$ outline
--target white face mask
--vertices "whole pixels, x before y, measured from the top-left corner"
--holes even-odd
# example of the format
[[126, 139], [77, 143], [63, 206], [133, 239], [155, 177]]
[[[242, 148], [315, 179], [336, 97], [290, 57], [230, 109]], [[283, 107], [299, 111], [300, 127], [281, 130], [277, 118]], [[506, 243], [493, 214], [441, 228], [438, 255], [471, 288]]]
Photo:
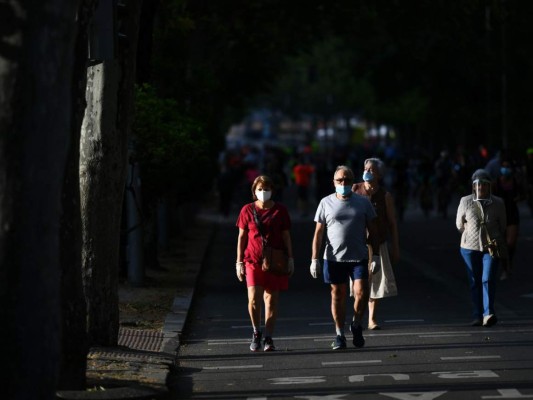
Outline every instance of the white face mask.
[[273, 191], [261, 190], [257, 190], [256, 189], [255, 194], [258, 200], [262, 201], [260, 202], [265, 202], [269, 200], [271, 198], [272, 192]]

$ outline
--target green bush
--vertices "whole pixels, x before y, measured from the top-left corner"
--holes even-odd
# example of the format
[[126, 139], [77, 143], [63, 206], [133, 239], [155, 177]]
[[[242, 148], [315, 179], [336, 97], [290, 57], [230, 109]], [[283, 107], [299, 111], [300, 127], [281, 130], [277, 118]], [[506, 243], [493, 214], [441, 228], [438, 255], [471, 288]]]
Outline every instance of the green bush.
[[136, 88], [135, 99], [135, 113], [133, 127], [133, 157], [140, 165], [142, 181], [145, 190], [149, 190], [157, 196], [182, 194], [193, 191], [187, 190], [194, 182], [194, 178], [209, 170], [209, 143], [205, 135], [203, 126], [200, 122], [185, 115], [179, 109], [175, 100], [158, 97], [154, 88], [146, 84]]

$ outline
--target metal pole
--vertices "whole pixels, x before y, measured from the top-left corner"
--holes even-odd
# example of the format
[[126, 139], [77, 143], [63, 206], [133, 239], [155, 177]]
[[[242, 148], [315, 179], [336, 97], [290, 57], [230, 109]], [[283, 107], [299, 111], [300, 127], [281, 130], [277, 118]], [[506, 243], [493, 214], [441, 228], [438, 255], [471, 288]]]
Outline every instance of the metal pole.
[[507, 19], [505, 0], [501, 0], [502, 16], [501, 39], [502, 40], [501, 47], [501, 60], [502, 64], [501, 87], [501, 93], [502, 99], [501, 98], [502, 127], [501, 125], [502, 133], [502, 148], [507, 149], [508, 144], [507, 119], [507, 89], [506, 66], [506, 17]]
[[137, 163], [130, 163], [128, 169], [128, 182], [126, 202], [127, 212], [127, 228], [128, 232], [127, 239], [127, 252], [128, 282], [133, 286], [143, 286], [144, 282], [143, 253], [143, 240], [142, 231], [141, 206], [139, 170]]

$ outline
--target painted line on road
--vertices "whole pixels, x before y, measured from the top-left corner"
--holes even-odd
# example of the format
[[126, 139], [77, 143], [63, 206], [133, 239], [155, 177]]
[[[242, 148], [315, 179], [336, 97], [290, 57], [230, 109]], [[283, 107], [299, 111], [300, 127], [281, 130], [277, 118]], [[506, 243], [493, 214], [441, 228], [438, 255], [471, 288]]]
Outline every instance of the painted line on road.
[[491, 356], [467, 356], [447, 357], [440, 357], [440, 359], [444, 361], [447, 360], [467, 360], [486, 359], [499, 359], [502, 357], [498, 355], [493, 355]]
[[392, 323], [406, 323], [421, 322], [425, 322], [425, 320], [423, 319], [397, 319], [395, 320], [386, 320], [383, 322]]
[[202, 367], [203, 370], [220, 370], [225, 369], [223, 370], [239, 369], [258, 368], [263, 368], [263, 365], [240, 365], [236, 366], [222, 366], [206, 367]]
[[[384, 331], [380, 331], [380, 333], [365, 333], [364, 336], [367, 337], [377, 338], [384, 337], [403, 337], [431, 335], [485, 335], [488, 331], [479, 329], [463, 331], [451, 331], [423, 332], [395, 332], [385, 333]], [[292, 341], [312, 340], [316, 342], [323, 342], [332, 341], [334, 338], [334, 333], [331, 335], [322, 335], [317, 337], [317, 335], [309, 336], [280, 336], [275, 338], [275, 340]], [[239, 344], [249, 343], [250, 339], [240, 337], [242, 338], [228, 339], [212, 339], [207, 341], [207, 345], [216, 345]], [[532, 333], [533, 329], [500, 329], [504, 326], [500, 325], [497, 329], [491, 330], [490, 333], [492, 336], [501, 335], [507, 335], [513, 333]], [[204, 340], [187, 340], [186, 343], [197, 343], [204, 342]]]
[[471, 334], [428, 334], [426, 335], [421, 335], [418, 337], [423, 338], [431, 338], [450, 337], [470, 337], [473, 335]]
[[327, 362], [321, 362], [322, 366], [346, 365], [359, 364], [371, 364], [382, 363], [382, 360], [361, 360], [357, 361], [347, 361]]

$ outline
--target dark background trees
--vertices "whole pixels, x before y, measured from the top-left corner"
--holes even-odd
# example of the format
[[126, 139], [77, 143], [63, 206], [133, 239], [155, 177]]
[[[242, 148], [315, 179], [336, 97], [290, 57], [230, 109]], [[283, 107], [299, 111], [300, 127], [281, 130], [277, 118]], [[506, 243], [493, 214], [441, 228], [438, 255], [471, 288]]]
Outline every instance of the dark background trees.
[[[497, 0], [441, 1], [420, 0], [415, 2], [378, 0], [369, 1], [308, 2], [305, 7], [292, 6], [280, 1], [247, 2], [232, 0], [220, 2], [160, 2], [162, 16], [155, 32], [153, 74], [154, 82], [164, 95], [176, 98], [184, 109], [207, 120], [217, 146], [221, 144], [220, 136], [239, 113], [250, 104], [255, 95], [271, 94], [267, 105], [284, 111], [303, 112], [326, 107], [324, 99], [334, 93], [333, 112], [348, 107], [368, 117], [397, 127], [403, 144], [453, 146], [459, 143], [471, 148], [482, 143], [494, 149], [514, 144], [523, 146], [531, 126], [524, 113], [532, 107], [527, 95], [530, 82], [532, 55], [526, 42], [531, 30], [528, 21], [532, 6], [530, 2]], [[328, 76], [325, 68], [329, 68], [334, 75]], [[324, 52], [328, 42], [332, 48]], [[328, 84], [332, 93], [326, 93]]]

